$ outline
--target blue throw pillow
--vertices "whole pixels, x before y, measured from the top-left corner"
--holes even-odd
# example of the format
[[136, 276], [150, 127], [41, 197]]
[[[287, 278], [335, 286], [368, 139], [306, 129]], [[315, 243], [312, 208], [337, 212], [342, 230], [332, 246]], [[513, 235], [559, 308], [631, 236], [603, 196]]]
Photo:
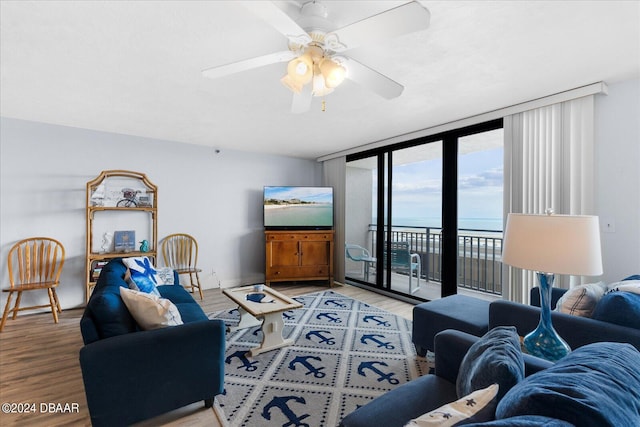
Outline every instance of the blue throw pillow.
[[159, 281], [156, 270], [147, 257], [131, 257], [129, 258], [124, 258], [123, 262], [128, 268], [131, 280], [125, 277], [130, 289], [159, 296], [160, 295], [156, 288]]
[[467, 427], [575, 427], [574, 425], [568, 422], [547, 417], [523, 415], [500, 420], [496, 420], [480, 423], [467, 424]]
[[640, 426], [640, 353], [631, 344], [621, 343], [601, 342], [580, 347], [550, 367], [526, 378], [510, 390], [499, 403], [496, 412], [496, 419], [503, 419], [523, 415], [538, 415], [560, 419], [582, 427], [629, 426]]
[[617, 292], [611, 292], [602, 297], [596, 306], [592, 314], [593, 319], [624, 326], [640, 329], [640, 294], [619, 291]]
[[514, 326], [501, 326], [491, 330], [471, 346], [462, 361], [457, 378], [456, 389], [458, 397], [462, 397], [476, 390], [485, 388], [494, 383], [499, 384], [498, 401], [502, 398], [508, 390], [524, 378], [525, 368], [518, 335]]

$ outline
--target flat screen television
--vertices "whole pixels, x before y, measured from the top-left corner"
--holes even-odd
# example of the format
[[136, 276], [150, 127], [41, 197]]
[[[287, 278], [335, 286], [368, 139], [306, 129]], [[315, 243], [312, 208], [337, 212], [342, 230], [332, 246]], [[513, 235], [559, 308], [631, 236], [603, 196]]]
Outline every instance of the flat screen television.
[[333, 187], [277, 186], [264, 186], [264, 225], [266, 230], [320, 230], [333, 228]]

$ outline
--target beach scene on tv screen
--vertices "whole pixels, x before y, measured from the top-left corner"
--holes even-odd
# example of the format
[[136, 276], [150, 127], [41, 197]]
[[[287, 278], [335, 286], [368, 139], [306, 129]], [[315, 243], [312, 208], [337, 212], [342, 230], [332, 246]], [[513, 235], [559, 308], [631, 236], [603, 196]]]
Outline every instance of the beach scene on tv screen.
[[333, 225], [333, 208], [332, 203], [333, 199], [332, 188], [328, 187], [264, 187], [264, 225], [270, 227], [290, 227], [294, 226], [329, 227]]

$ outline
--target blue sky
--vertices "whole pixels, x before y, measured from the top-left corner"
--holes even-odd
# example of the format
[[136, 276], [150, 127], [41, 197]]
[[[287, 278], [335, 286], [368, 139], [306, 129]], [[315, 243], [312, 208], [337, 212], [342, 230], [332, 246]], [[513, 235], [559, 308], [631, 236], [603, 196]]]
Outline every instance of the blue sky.
[[[497, 148], [460, 155], [458, 166], [458, 183], [459, 191], [458, 198], [459, 218], [502, 218], [503, 158], [503, 148]], [[440, 217], [441, 208], [442, 174], [442, 164], [441, 159], [435, 159], [395, 166], [393, 174], [394, 188], [394, 204], [393, 209], [395, 218], [429, 217]]]
[[303, 201], [321, 203], [332, 203], [332, 193], [333, 189], [329, 187], [293, 187], [283, 186], [281, 187], [265, 187], [264, 196], [265, 199], [271, 198], [284, 200], [293, 199], [298, 199]]

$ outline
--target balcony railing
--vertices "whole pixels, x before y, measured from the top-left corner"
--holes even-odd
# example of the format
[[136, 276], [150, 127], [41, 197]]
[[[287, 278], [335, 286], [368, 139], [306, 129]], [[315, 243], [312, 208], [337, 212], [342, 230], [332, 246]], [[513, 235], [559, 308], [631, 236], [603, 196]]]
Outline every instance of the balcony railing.
[[[502, 265], [501, 261], [502, 247], [502, 231], [471, 229], [458, 229], [458, 286], [468, 289], [498, 295], [502, 294]], [[430, 227], [421, 228], [410, 226], [397, 226], [393, 225], [391, 231], [391, 240], [399, 242], [409, 242], [411, 251], [420, 254], [422, 277], [428, 281], [441, 282], [442, 229]], [[369, 242], [371, 242], [371, 252], [376, 254], [376, 226], [369, 223]]]

